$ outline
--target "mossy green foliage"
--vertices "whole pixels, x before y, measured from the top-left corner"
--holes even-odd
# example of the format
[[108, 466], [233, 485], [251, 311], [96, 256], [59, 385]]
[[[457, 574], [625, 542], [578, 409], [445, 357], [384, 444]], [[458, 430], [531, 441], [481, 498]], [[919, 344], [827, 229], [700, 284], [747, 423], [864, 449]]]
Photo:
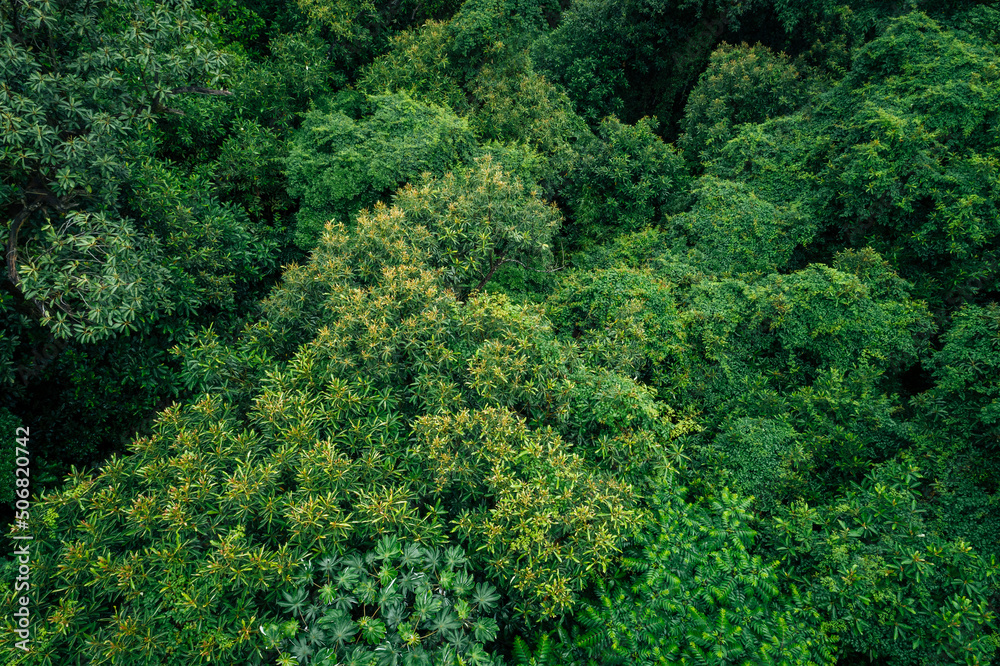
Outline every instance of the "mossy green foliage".
[[578, 144], [586, 145], [593, 135], [575, 112], [568, 97], [534, 68], [527, 50], [530, 41], [544, 29], [543, 11], [552, 11], [554, 3], [474, 1], [463, 4], [462, 9], [446, 22], [429, 22], [418, 29], [405, 32], [394, 38], [391, 49], [368, 66], [359, 81], [359, 88], [369, 94], [404, 92], [425, 103], [445, 105], [467, 120], [478, 141], [488, 150], [497, 153], [497, 144], [514, 147], [527, 154], [525, 169], [551, 195], [574, 170], [579, 160]]
[[797, 249], [809, 243], [816, 233], [816, 223], [800, 211], [795, 204], [777, 205], [756, 195], [753, 188], [743, 183], [709, 177], [698, 180], [693, 190], [695, 201], [690, 211], [671, 217], [666, 226], [685, 241], [689, 261], [716, 275], [731, 275], [745, 273], [768, 273], [782, 269], [790, 264]]
[[623, 124], [614, 117], [608, 117], [599, 125], [596, 141], [590, 141], [580, 150], [580, 161], [569, 188], [569, 201], [575, 222], [571, 235], [574, 245], [587, 250], [616, 233], [635, 232], [661, 223], [663, 216], [681, 210], [686, 202], [689, 177], [678, 152], [655, 133], [658, 124], [655, 119], [643, 118], [634, 125]]
[[424, 173], [439, 175], [471, 159], [475, 143], [466, 123], [444, 108], [415, 101], [405, 94], [370, 97], [371, 114], [357, 121], [340, 111], [324, 112], [317, 110], [307, 114], [302, 128], [291, 141], [287, 163], [290, 194], [302, 198], [294, 242], [307, 251], [316, 246], [324, 225], [332, 219], [345, 224], [362, 208], [368, 208], [400, 186]]
[[850, 73], [808, 107], [792, 115], [757, 124], [745, 124], [732, 141], [714, 147], [707, 157], [708, 173], [745, 182], [777, 206], [796, 203], [820, 223], [824, 246], [868, 245], [893, 260], [895, 267], [939, 310], [956, 301], [975, 300], [978, 293], [996, 291], [995, 251], [997, 235], [995, 201], [997, 146], [992, 128], [999, 107], [996, 95], [996, 46], [972, 32], [950, 29], [921, 13], [910, 13], [891, 22], [882, 34], [854, 53]]
[[737, 46], [724, 43], [712, 53], [707, 67], [687, 99], [684, 118], [681, 123], [683, 133], [678, 140], [688, 159], [697, 163], [706, 148], [716, 147], [731, 139], [735, 128], [745, 123], [760, 123], [767, 119], [794, 112], [823, 89], [817, 72], [811, 71], [800, 63], [794, 63], [785, 53], [775, 53], [760, 44], [753, 46], [744, 44]]

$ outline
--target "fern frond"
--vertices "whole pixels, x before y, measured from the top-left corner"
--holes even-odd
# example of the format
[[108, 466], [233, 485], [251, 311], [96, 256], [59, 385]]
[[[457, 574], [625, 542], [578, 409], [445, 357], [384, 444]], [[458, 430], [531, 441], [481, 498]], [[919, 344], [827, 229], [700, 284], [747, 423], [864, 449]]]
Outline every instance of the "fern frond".
[[550, 661], [553, 657], [554, 644], [547, 633], [542, 635], [539, 641], [538, 648], [535, 657], [537, 666], [554, 666], [554, 660]]
[[526, 643], [519, 637], [515, 637], [512, 650], [512, 654], [515, 660], [514, 666], [531, 666], [532, 655], [530, 650]]

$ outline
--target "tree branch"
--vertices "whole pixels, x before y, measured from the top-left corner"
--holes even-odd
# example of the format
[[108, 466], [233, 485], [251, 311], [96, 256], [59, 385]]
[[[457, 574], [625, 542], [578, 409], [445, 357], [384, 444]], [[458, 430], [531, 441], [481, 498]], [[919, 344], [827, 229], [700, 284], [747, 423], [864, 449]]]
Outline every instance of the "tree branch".
[[489, 271], [484, 278], [480, 281], [478, 285], [470, 291], [467, 298], [470, 297], [481, 289], [491, 278], [497, 269], [509, 260], [504, 259], [506, 253], [504, 252], [497, 258], [500, 260], [495, 263], [491, 262], [491, 266]]
[[187, 93], [194, 93], [206, 95], [221, 95], [230, 96], [233, 94], [231, 91], [219, 89], [213, 89], [196, 86], [182, 86], [174, 88], [169, 93], [173, 95]]
[[16, 215], [11, 223], [7, 247], [6, 258], [8, 273], [8, 278], [15, 288], [20, 289], [20, 282], [17, 270], [17, 244], [19, 231], [24, 221], [42, 205], [43, 199], [37, 199], [34, 203], [27, 205]]
[[503, 263], [514, 263], [519, 265], [525, 269], [534, 272], [538, 273], [547, 274], [557, 272], [563, 270], [564, 266], [559, 266], [549, 269], [538, 269], [532, 268], [521, 262], [517, 260], [513, 259], [508, 259]]
[[512, 258], [504, 258], [505, 253], [500, 255], [498, 263], [492, 264], [490, 269], [486, 276], [482, 279], [478, 285], [469, 292], [468, 296], [470, 297], [481, 289], [492, 277], [499, 268], [507, 263], [513, 263], [518, 265], [527, 270], [538, 273], [546, 274], [561, 271], [564, 267], [560, 266], [549, 269], [538, 269], [532, 268], [520, 261]]
[[35, 303], [26, 299], [18, 287], [9, 279], [2, 279], [0, 282], [0, 288], [9, 293], [13, 298], [13, 306], [16, 311], [32, 320], [39, 320], [42, 315]]
[[[17, 246], [20, 230], [27, 219], [40, 208], [47, 206], [59, 211], [64, 211], [75, 206], [75, 204], [63, 201], [47, 191], [28, 192], [37, 198], [30, 204], [25, 204], [11, 222], [6, 251], [7, 278], [4, 282], [4, 289], [14, 295], [21, 311], [26, 314], [28, 305], [33, 306], [34, 310], [31, 315], [37, 319], [48, 315], [47, 309], [44, 304], [34, 299], [27, 299], [23, 293], [17, 268], [18, 257]], [[60, 309], [72, 316], [72, 311], [59, 304]]]

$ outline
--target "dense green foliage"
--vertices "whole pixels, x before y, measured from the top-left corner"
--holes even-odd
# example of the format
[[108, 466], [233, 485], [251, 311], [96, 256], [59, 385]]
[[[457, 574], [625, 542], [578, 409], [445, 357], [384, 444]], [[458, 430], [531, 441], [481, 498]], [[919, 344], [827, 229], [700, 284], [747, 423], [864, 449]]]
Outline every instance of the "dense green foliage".
[[598, 141], [591, 142], [580, 151], [580, 163], [574, 175], [568, 198], [576, 225], [573, 235], [574, 242], [586, 246], [596, 239], [605, 240], [612, 235], [640, 230], [661, 223], [663, 216], [682, 208], [690, 179], [677, 152], [655, 134], [656, 123], [645, 117], [633, 125], [624, 125], [611, 115], [605, 118], [597, 130]]
[[951, 30], [921, 14], [910, 14], [890, 24], [884, 33], [855, 52], [849, 73], [803, 110], [758, 124], [744, 124], [731, 141], [703, 154], [707, 170], [714, 175], [747, 183], [774, 205], [796, 205], [819, 223], [818, 251], [825, 254], [835, 247], [866, 245], [893, 259], [897, 268], [937, 310], [952, 307], [983, 292], [996, 292], [997, 238], [996, 192], [997, 144], [992, 130], [1000, 105], [997, 99], [997, 46], [973, 32]]
[[955, 663], [987, 663], [998, 647], [995, 634], [985, 634], [982, 627], [993, 619], [989, 590], [995, 588], [998, 571], [995, 558], [986, 563], [963, 539], [951, 540], [926, 524], [917, 505], [920, 470], [905, 457], [877, 467], [861, 485], [855, 485], [834, 503], [816, 510], [801, 502], [790, 505], [774, 523], [781, 550], [790, 554], [790, 563], [812, 574], [798, 579], [815, 591], [817, 605], [830, 621], [830, 631], [840, 635], [841, 651], [862, 653], [898, 664]]
[[476, 142], [465, 123], [448, 110], [415, 102], [404, 95], [375, 96], [368, 101], [374, 112], [359, 124], [341, 112], [322, 114], [315, 111], [307, 115], [301, 131], [290, 144], [288, 161], [289, 193], [302, 198], [295, 240], [305, 250], [315, 247], [326, 221], [335, 220], [346, 223], [362, 208], [368, 208], [400, 186], [424, 173], [440, 175], [470, 159]]
[[[31, 535], [30, 589], [0, 595], [0, 662], [15, 665], [313, 664], [586, 666], [628, 664], [983, 666], [998, 663], [1000, 588], [1000, 222], [1000, 9], [995, 2], [555, 0], [251, 0], [0, 0], [0, 239], [5, 251], [0, 283], [0, 488], [12, 537]], [[28, 426], [28, 475], [14, 478], [16, 431]], [[30, 650], [11, 612], [30, 594]], [[30, 481], [31, 505], [14, 519], [14, 491]], [[3, 580], [14, 581], [23, 563], [8, 554], [0, 562]]]

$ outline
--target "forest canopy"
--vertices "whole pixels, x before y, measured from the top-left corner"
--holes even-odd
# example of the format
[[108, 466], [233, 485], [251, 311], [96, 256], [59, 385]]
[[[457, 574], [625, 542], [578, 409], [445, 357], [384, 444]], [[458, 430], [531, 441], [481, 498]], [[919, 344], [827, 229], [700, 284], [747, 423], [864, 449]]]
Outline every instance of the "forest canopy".
[[0, 0], [0, 438], [0, 497], [6, 505], [0, 660], [9, 665], [558, 666], [709, 664], [718, 666], [981, 665], [1000, 663], [1000, 449], [1000, 5], [994, 2], [483, 0], [251, 0]]

